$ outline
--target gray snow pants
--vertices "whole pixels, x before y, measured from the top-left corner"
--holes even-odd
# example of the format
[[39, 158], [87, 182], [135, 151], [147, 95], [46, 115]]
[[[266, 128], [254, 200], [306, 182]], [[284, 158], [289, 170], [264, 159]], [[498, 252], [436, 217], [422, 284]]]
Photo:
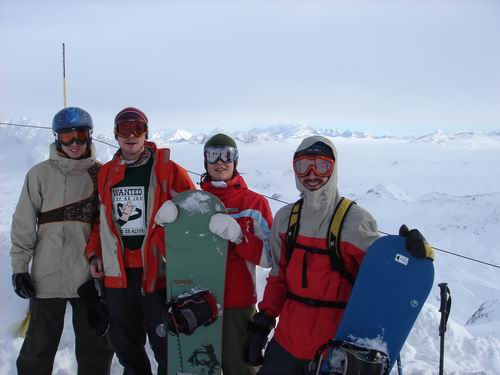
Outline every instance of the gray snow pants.
[[243, 360], [248, 337], [248, 323], [255, 313], [255, 306], [243, 308], [228, 308], [224, 309], [223, 328], [222, 353], [222, 367], [224, 375], [255, 375], [256, 372], [255, 367], [248, 366]]

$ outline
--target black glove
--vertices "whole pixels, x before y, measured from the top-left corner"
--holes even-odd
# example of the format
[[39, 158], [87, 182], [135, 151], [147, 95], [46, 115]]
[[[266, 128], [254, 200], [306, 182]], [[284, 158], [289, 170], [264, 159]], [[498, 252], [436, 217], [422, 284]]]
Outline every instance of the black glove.
[[407, 226], [404, 223], [399, 230], [399, 235], [405, 237], [406, 239], [405, 247], [412, 255], [418, 258], [434, 260], [434, 252], [431, 246], [427, 242], [421, 233], [416, 229], [409, 230]]
[[94, 330], [97, 336], [104, 336], [108, 331], [110, 327], [110, 318], [103, 300], [99, 296], [93, 278], [79, 287], [77, 292], [87, 308], [87, 314], [89, 326]]
[[12, 282], [14, 289], [15, 293], [22, 298], [26, 299], [35, 297], [35, 292], [30, 275], [29, 273], [14, 273], [12, 276]]
[[268, 336], [270, 332], [275, 326], [275, 319], [268, 316], [264, 311], [259, 311], [248, 324], [249, 331], [249, 335], [246, 348], [244, 361], [251, 366], [258, 366], [262, 365], [263, 361], [262, 351], [267, 342]]

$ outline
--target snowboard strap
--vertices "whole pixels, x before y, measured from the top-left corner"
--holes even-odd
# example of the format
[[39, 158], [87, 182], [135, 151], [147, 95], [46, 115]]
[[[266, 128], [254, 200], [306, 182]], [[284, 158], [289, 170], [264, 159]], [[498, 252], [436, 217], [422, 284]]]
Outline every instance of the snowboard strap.
[[331, 270], [334, 272], [339, 272], [341, 276], [348, 280], [352, 286], [354, 283], [354, 278], [346, 268], [340, 251], [341, 231], [347, 213], [355, 202], [342, 197], [338, 203], [332, 216], [330, 223], [329, 230], [327, 234], [327, 249], [320, 249], [304, 245], [297, 242], [301, 215], [301, 211], [303, 203], [303, 198], [294, 203], [289, 219], [288, 227], [285, 239], [286, 261], [287, 266], [291, 258], [293, 252], [295, 248], [299, 248], [305, 251], [302, 270], [302, 287], [307, 289], [307, 253], [326, 255], [330, 257]]
[[187, 293], [182, 296], [170, 300], [166, 305], [166, 309], [164, 313], [164, 321], [166, 322], [169, 333], [173, 335], [178, 335], [182, 333], [186, 335], [191, 335], [199, 326], [208, 326], [217, 320], [218, 316], [218, 306], [214, 295], [207, 290], [202, 290], [190, 293]]

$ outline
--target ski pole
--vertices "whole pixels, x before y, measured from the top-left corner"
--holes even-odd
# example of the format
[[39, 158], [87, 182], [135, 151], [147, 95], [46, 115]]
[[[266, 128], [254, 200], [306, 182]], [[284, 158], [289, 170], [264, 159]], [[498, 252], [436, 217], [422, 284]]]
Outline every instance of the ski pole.
[[440, 283], [438, 285], [440, 289], [440, 309], [441, 317], [439, 329], [440, 341], [440, 354], [439, 375], [443, 375], [444, 365], [444, 340], [446, 329], [447, 321], [450, 313], [451, 305], [451, 296], [450, 291], [446, 283]]
[[403, 373], [401, 359], [400, 355], [398, 355], [397, 360], [397, 365], [398, 375], [403, 375]]

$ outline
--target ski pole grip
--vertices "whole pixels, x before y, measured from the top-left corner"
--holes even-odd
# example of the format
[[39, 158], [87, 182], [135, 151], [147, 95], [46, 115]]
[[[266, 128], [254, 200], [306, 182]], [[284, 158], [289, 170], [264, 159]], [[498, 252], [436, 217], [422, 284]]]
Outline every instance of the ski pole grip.
[[439, 329], [440, 336], [443, 336], [446, 331], [446, 325], [448, 317], [449, 311], [448, 296], [449, 290], [447, 285], [449, 285], [446, 283], [440, 283], [438, 285], [440, 289], [440, 307], [441, 319]]

